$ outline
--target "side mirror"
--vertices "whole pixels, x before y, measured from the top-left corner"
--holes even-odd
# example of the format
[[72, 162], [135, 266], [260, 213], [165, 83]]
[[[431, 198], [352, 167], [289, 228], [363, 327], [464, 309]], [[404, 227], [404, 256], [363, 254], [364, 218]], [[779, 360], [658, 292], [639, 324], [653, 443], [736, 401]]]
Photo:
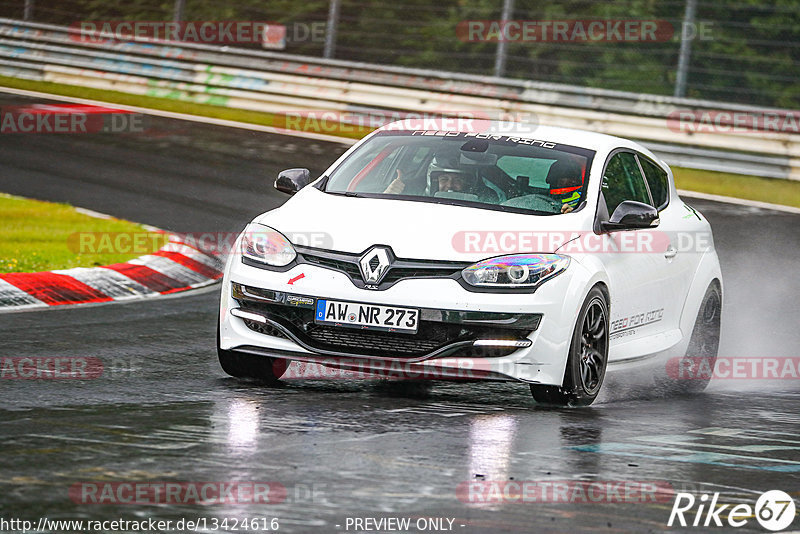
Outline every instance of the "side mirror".
[[619, 204], [611, 216], [609, 221], [604, 221], [600, 222], [600, 227], [603, 232], [608, 232], [622, 230], [640, 229], [652, 227], [654, 222], [658, 222], [659, 216], [658, 212], [653, 206], [636, 201], [627, 200]]
[[309, 170], [305, 168], [294, 168], [281, 171], [274, 183], [274, 186], [276, 190], [292, 195], [296, 193], [301, 189], [313, 181]]

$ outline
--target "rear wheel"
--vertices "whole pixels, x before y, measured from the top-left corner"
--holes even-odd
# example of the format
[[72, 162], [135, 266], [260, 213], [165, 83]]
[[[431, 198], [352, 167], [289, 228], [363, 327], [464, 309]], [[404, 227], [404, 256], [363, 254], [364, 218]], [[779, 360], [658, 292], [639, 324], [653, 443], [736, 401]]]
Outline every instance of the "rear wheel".
[[677, 368], [673, 368], [669, 373], [668, 384], [671, 393], [685, 394], [702, 392], [706, 388], [712, 377], [718, 353], [720, 338], [722, 304], [720, 287], [714, 282], [707, 290], [702, 301], [685, 355], [677, 363]]
[[285, 371], [289, 363], [287, 360], [263, 356], [254, 355], [221, 349], [219, 341], [219, 331], [217, 337], [217, 349], [219, 362], [223, 370], [229, 375], [238, 378], [255, 380], [268, 385], [280, 385], [279, 379]]
[[562, 387], [536, 384], [530, 384], [532, 394], [537, 403], [564, 406], [589, 406], [596, 398], [600, 391], [606, 371], [608, 355], [608, 305], [606, 297], [596, 286], [589, 293], [581, 309], [573, 334]]

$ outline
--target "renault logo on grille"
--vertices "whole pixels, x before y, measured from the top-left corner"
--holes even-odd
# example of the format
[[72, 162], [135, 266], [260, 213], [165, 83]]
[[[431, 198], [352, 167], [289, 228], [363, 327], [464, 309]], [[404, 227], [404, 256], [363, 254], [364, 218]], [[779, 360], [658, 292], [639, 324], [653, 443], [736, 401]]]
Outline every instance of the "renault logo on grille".
[[366, 284], [379, 284], [388, 270], [392, 262], [390, 251], [385, 247], [376, 246], [367, 251], [359, 260], [360, 271], [363, 279]]

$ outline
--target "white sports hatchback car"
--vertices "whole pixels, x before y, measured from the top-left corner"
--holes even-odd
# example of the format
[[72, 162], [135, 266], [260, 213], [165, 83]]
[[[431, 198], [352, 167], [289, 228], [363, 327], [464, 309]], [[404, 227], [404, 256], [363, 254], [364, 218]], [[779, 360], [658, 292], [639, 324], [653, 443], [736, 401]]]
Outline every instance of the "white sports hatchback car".
[[221, 292], [217, 355], [227, 374], [275, 383], [292, 360], [360, 371], [398, 369], [408, 378], [510, 380], [528, 383], [536, 402], [561, 405], [586, 405], [597, 399], [607, 371], [653, 369], [656, 382], [683, 391], [703, 390], [708, 379], [685, 380], [675, 368], [713, 366], [718, 350], [723, 281], [708, 221], [678, 197], [669, 167], [641, 145], [628, 140], [585, 131], [487, 122], [482, 128], [417, 129], [402, 121], [383, 127], [357, 143], [315, 180], [305, 168], [282, 171], [274, 187], [293, 196], [282, 206], [256, 217], [239, 237], [227, 262]]

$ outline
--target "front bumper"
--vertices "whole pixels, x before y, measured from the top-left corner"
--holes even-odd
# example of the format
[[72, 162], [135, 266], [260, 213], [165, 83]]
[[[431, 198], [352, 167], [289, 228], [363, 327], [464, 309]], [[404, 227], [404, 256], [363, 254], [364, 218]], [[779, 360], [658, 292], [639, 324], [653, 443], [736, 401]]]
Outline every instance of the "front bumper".
[[420, 324], [417, 333], [387, 332], [320, 324], [314, 322], [316, 297], [249, 287], [231, 282], [232, 296], [239, 306], [230, 310], [232, 316], [242, 319], [250, 330], [269, 336], [289, 339], [308, 351], [329, 356], [392, 360], [415, 362], [453, 355], [476, 358], [505, 356], [532, 344], [528, 336], [537, 329], [541, 319], [541, 314], [517, 314], [448, 310], [424, 308], [420, 310]]
[[[583, 296], [578, 289], [571, 289], [570, 276], [560, 276], [546, 283], [533, 294], [469, 293], [454, 279], [410, 279], [400, 281], [382, 292], [358, 288], [341, 272], [311, 265], [297, 265], [284, 273], [252, 267], [232, 257], [226, 270], [221, 293], [220, 322], [220, 348], [230, 350], [360, 370], [385, 370], [388, 362], [402, 362], [404, 368], [425, 376], [453, 377], [509, 380], [558, 385], [562, 382], [575, 316]], [[384, 305], [421, 308], [420, 332], [414, 335], [364, 332], [346, 328], [313, 326], [313, 309], [296, 303], [321, 298]], [[518, 342], [512, 346], [475, 345], [475, 341], [499, 339]]]

